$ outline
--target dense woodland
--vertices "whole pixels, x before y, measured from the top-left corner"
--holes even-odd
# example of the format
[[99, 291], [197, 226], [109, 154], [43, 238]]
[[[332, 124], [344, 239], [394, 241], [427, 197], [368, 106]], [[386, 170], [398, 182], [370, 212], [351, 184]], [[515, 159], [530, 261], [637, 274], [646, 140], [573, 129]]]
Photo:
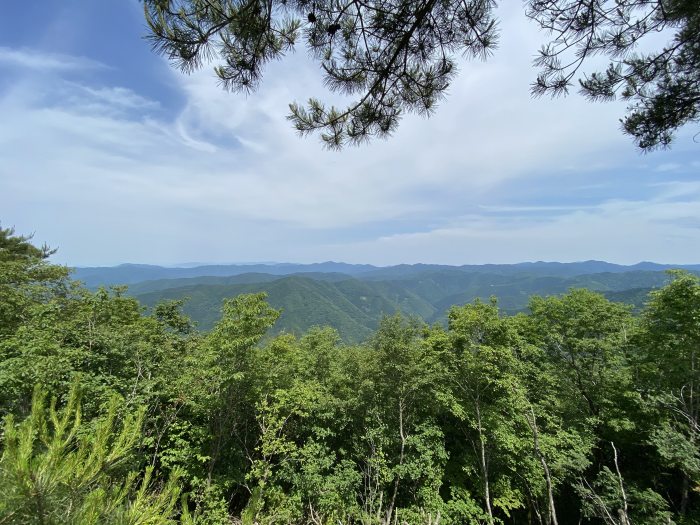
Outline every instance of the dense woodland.
[[651, 293], [641, 313], [587, 289], [573, 289], [561, 296], [531, 297], [527, 313], [504, 315], [495, 300], [452, 306], [445, 326], [398, 315], [383, 318], [366, 342], [345, 345], [332, 328], [313, 328], [303, 335], [266, 336], [281, 313], [266, 302], [264, 294], [244, 294], [226, 300], [214, 329], [201, 333], [183, 313], [180, 301], [165, 301], [147, 310], [121, 286], [93, 291], [70, 279], [68, 269], [49, 263], [50, 251], [7, 229], [0, 229], [0, 413], [5, 422], [0, 439], [0, 524], [229, 524], [548, 524], [687, 524], [700, 522], [700, 402], [697, 354], [700, 350], [700, 280], [687, 272], [674, 272], [668, 285]]

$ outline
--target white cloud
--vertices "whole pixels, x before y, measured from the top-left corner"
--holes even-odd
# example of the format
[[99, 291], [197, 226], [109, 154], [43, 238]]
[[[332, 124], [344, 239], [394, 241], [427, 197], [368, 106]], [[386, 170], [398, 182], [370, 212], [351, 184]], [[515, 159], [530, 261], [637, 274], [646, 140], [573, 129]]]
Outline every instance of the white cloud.
[[120, 108], [132, 110], [151, 110], [159, 108], [160, 104], [156, 101], [141, 96], [130, 89], [118, 86], [112, 87], [104, 87], [94, 88], [86, 85], [76, 84], [72, 84], [77, 94], [82, 95], [82, 100], [83, 104], [91, 100], [110, 108]]
[[[191, 260], [344, 260], [383, 263], [407, 261], [475, 262], [581, 258], [685, 260], [700, 256], [682, 247], [700, 240], [682, 219], [698, 211], [696, 195], [681, 205], [673, 201], [683, 185], [651, 187], [652, 197], [608, 195], [604, 202], [592, 198], [611, 181], [599, 174], [617, 170], [622, 174], [640, 161], [630, 141], [619, 133], [618, 119], [624, 109], [620, 104], [592, 105], [575, 96], [561, 100], [532, 100], [529, 95], [530, 59], [539, 38], [511, 12], [503, 22], [503, 47], [489, 63], [468, 62], [434, 116], [428, 120], [408, 115], [393, 138], [337, 153], [322, 150], [317, 138], [300, 139], [285, 119], [289, 102], [325, 93], [317, 67], [306, 60], [303, 51], [269, 67], [261, 91], [247, 97], [223, 92], [209, 69], [187, 77], [171, 71], [169, 81], [180, 89], [186, 102], [176, 114], [164, 119], [157, 102], [124, 87], [59, 81], [50, 86], [30, 78], [0, 99], [0, 151], [1, 219], [15, 224], [19, 231], [37, 231], [37, 239], [60, 247], [59, 257], [72, 264], [114, 263], [126, 260], [158, 263]], [[0, 55], [24, 64], [53, 64], [55, 71], [87, 66], [86, 59], [35, 54], [1, 48]], [[540, 202], [537, 194], [558, 187], [560, 202]], [[515, 200], [515, 185], [524, 196]]]
[[81, 57], [59, 54], [48, 53], [30, 49], [16, 49], [5, 47], [0, 47], [0, 64], [7, 64], [24, 68], [43, 71], [62, 71], [73, 70], [96, 69], [105, 68], [106, 66], [97, 61], [85, 57]]
[[376, 262], [383, 264], [395, 264], [401, 262], [436, 262], [456, 264], [473, 263], [508, 263], [541, 260], [576, 261], [595, 259], [625, 264], [631, 264], [644, 260], [672, 263], [696, 263], [700, 258], [700, 226], [696, 218], [700, 215], [700, 196], [696, 194], [694, 199], [681, 203], [662, 200], [642, 201], [610, 201], [593, 208], [579, 210], [541, 220], [529, 220], [524, 218], [471, 216], [463, 217], [455, 224], [425, 232], [391, 235], [368, 242], [326, 248], [338, 252], [348, 260], [358, 262], [364, 259], [356, 254], [383, 254]]

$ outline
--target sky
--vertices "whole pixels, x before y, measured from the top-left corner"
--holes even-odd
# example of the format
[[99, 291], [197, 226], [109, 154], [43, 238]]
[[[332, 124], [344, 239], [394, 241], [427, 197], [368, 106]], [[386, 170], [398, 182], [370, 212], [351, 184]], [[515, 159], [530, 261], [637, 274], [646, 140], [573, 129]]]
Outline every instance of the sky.
[[700, 262], [700, 146], [697, 126], [681, 129], [671, 150], [642, 154], [619, 129], [625, 103], [589, 103], [577, 94], [552, 100], [530, 98], [529, 87], [536, 74], [530, 63], [545, 37], [525, 18], [519, 1], [500, 8], [501, 44], [487, 62], [464, 60], [446, 98], [429, 119], [408, 114], [393, 137], [337, 152], [325, 150], [317, 137], [300, 138], [286, 119], [289, 102], [328, 97], [318, 68], [303, 47], [267, 67], [261, 88], [248, 96], [224, 92], [210, 67], [185, 76], [150, 50], [139, 0], [44, 0], [6, 4], [0, 22], [0, 223], [59, 249], [53, 260], [71, 266], [112, 265], [126, 262], [171, 265], [192, 262], [221, 263], [273, 261], [310, 263], [330, 260], [381, 265], [404, 263], [482, 264], [544, 260], [565, 262], [597, 259], [629, 265], [644, 260], [679, 264]]

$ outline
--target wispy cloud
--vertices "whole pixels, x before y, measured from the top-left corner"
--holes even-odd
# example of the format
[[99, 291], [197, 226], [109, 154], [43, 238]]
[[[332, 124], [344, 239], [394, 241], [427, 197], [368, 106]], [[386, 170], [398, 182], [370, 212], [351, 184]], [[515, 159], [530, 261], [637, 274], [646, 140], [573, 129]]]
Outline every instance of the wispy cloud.
[[145, 110], [152, 110], [160, 107], [159, 102], [149, 99], [138, 94], [130, 89], [118, 86], [112, 87], [91, 87], [86, 85], [76, 84], [72, 84], [76, 92], [83, 95], [83, 103], [87, 99], [103, 103], [106, 107]]
[[656, 199], [651, 201], [630, 201], [620, 200], [603, 203], [593, 209], [581, 210], [555, 216], [547, 220], [530, 220], [526, 218], [470, 216], [464, 217], [450, 225], [428, 231], [385, 236], [372, 241], [337, 247], [349, 260], [358, 260], [351, 254], [372, 252], [384, 254], [381, 263], [432, 261], [456, 264], [497, 262], [510, 263], [528, 260], [548, 260], [571, 261], [598, 259], [630, 264], [645, 260], [673, 263], [697, 263], [700, 259], [700, 230], [697, 218], [700, 214], [700, 199], [679, 203]]
[[49, 53], [42, 51], [27, 49], [16, 49], [5, 47], [0, 47], [0, 65], [3, 64], [34, 70], [44, 71], [61, 71], [95, 69], [102, 69], [108, 67], [97, 61], [84, 57]]
[[478, 206], [485, 211], [497, 213], [530, 213], [553, 212], [566, 212], [598, 208], [598, 205], [552, 205], [530, 206], [493, 206], [482, 205]]
[[[383, 263], [422, 261], [459, 263], [535, 259], [603, 258], [624, 262], [645, 259], [688, 261], [700, 257], [689, 245], [700, 246], [700, 233], [687, 227], [687, 216], [699, 215], [698, 198], [682, 180], [683, 168], [673, 174], [676, 185], [652, 186], [648, 183], [669, 176], [652, 168], [663, 163], [650, 155], [648, 167], [643, 167], [629, 140], [620, 134], [617, 119], [625, 107], [618, 104], [592, 105], [575, 96], [565, 100], [532, 100], [529, 95], [530, 49], [538, 48], [532, 33], [514, 16], [505, 19], [503, 31], [510, 39], [489, 64], [466, 62], [447, 99], [430, 120], [408, 115], [393, 138], [337, 153], [322, 150], [317, 138], [300, 139], [285, 120], [289, 102], [325, 93], [317, 68], [301, 53], [268, 67], [262, 90], [247, 97], [224, 92], [208, 69], [186, 77], [170, 70], [164, 81], [182, 93], [182, 107], [168, 115], [152, 97], [91, 75], [75, 78], [74, 69], [97, 67], [88, 59], [0, 48], [0, 60], [29, 64], [26, 85], [0, 96], [3, 125], [0, 129], [0, 208], [4, 219], [60, 248], [60, 259], [72, 264], [114, 263], [126, 260], [159, 263], [189, 260], [341, 260]], [[49, 86], [39, 78], [42, 62], [71, 80], [56, 78]], [[667, 162], [687, 165], [672, 154]]]

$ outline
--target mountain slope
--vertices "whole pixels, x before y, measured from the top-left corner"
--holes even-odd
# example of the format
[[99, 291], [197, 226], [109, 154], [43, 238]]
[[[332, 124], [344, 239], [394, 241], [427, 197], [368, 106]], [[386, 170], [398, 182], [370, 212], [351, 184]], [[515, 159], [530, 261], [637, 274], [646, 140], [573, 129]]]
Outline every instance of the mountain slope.
[[432, 267], [409, 277], [404, 271], [398, 272], [402, 278], [381, 280], [351, 277], [341, 274], [297, 274], [283, 277], [266, 274], [245, 274], [229, 277], [205, 277], [145, 282], [133, 286], [129, 293], [139, 298], [145, 305], [152, 306], [161, 300], [188, 298], [184, 311], [198, 322], [200, 329], [207, 330], [219, 319], [222, 300], [243, 293], [266, 292], [271, 305], [283, 311], [274, 330], [300, 333], [317, 324], [335, 327], [347, 342], [360, 341], [373, 331], [382, 315], [398, 312], [418, 316], [429, 322], [442, 322], [451, 306], [468, 303], [477, 298], [484, 300], [496, 295], [502, 309], [510, 313], [526, 310], [530, 296], [561, 294], [572, 288], [586, 288], [604, 293], [612, 299], [628, 302], [639, 308], [645, 300], [648, 291], [663, 286], [670, 277], [664, 272], [647, 271], [607, 272], [570, 277], [533, 275], [528, 273], [508, 275], [467, 272], [451, 267], [439, 270]]
[[[270, 305], [283, 311], [275, 326], [275, 332], [289, 332], [301, 334], [314, 325], [333, 326], [348, 341], [360, 341], [371, 334], [382, 315], [394, 313], [400, 308], [381, 292], [357, 280], [350, 279], [336, 283], [297, 276], [289, 276], [267, 282], [240, 284], [217, 285], [203, 284], [155, 291], [135, 295], [144, 305], [153, 306], [162, 300], [188, 298], [183, 310], [199, 323], [200, 329], [209, 330], [219, 318], [223, 300], [244, 293], [267, 292]], [[422, 312], [430, 312], [431, 306], [415, 298], [411, 298]], [[414, 310], [402, 309], [406, 314], [418, 314]]]

